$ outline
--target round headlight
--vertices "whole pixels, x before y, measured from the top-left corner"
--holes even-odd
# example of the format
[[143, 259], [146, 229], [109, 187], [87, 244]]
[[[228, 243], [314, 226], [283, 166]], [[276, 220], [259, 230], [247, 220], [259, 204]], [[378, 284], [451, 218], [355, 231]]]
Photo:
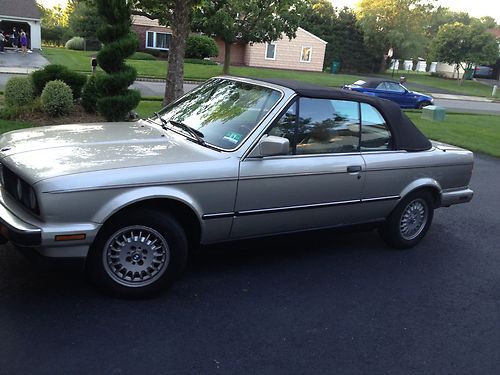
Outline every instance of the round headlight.
[[30, 188], [29, 191], [29, 208], [32, 210], [36, 210], [37, 206], [37, 203], [36, 196], [35, 192], [33, 188]]
[[22, 198], [23, 192], [22, 183], [20, 179], [17, 180], [17, 185], [16, 187], [18, 199], [21, 200]]

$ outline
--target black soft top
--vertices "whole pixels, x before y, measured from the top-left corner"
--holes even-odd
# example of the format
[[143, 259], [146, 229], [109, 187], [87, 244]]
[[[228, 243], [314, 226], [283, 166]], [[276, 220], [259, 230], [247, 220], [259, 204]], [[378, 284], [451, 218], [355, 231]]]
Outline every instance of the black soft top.
[[296, 92], [301, 97], [325, 99], [347, 100], [367, 103], [377, 108], [384, 117], [390, 129], [393, 136], [393, 145], [396, 150], [417, 151], [422, 151], [430, 149], [433, 145], [431, 143], [402, 111], [397, 103], [387, 100], [353, 91], [314, 85], [296, 81], [276, 79], [261, 79], [259, 78], [255, 80], [274, 84], [288, 88]]

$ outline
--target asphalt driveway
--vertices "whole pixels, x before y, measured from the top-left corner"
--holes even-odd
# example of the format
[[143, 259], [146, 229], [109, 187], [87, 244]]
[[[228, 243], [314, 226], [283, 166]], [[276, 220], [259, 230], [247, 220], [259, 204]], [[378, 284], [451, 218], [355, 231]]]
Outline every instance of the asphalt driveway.
[[0, 53], [0, 71], [2, 67], [3, 68], [39, 68], [49, 64], [48, 60], [44, 57], [38, 52], [34, 51], [25, 55], [12, 49], [6, 49], [4, 53]]
[[417, 248], [407, 251], [394, 251], [387, 248], [374, 232], [343, 233], [327, 231], [255, 241], [240, 242], [210, 247], [190, 265], [186, 275], [168, 292], [157, 299], [138, 301], [115, 300], [103, 296], [87, 285], [77, 271], [39, 271], [10, 247], [0, 247], [0, 374], [130, 374], [403, 374], [496, 374], [500, 365], [500, 200], [498, 196], [500, 159], [477, 156], [472, 185], [476, 195], [471, 203], [436, 211], [435, 220], [426, 238]]

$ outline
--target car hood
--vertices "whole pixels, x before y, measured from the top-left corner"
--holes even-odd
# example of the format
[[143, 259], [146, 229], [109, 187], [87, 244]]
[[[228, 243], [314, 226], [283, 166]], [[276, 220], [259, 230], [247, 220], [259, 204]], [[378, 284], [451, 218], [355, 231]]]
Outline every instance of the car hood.
[[427, 98], [431, 99], [433, 98], [429, 95], [415, 91], [410, 91], [409, 93], [413, 95], [421, 96]]
[[221, 153], [196, 144], [173, 132], [164, 130], [160, 127], [143, 121], [135, 122], [62, 125], [35, 128], [5, 133], [0, 138], [0, 159], [3, 164], [12, 169], [30, 184], [48, 178], [86, 172], [151, 165], [195, 162], [221, 158]]

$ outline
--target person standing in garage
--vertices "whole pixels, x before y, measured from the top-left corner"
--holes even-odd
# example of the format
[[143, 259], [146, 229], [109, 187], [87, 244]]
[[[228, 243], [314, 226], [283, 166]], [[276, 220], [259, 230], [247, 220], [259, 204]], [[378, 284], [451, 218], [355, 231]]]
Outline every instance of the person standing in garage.
[[21, 29], [20, 38], [21, 47], [23, 56], [27, 54], [27, 36], [23, 29]]
[[15, 50], [17, 53], [18, 49], [18, 36], [19, 36], [17, 31], [15, 27], [13, 27], [12, 34], [11, 32], [10, 38], [12, 46]]

